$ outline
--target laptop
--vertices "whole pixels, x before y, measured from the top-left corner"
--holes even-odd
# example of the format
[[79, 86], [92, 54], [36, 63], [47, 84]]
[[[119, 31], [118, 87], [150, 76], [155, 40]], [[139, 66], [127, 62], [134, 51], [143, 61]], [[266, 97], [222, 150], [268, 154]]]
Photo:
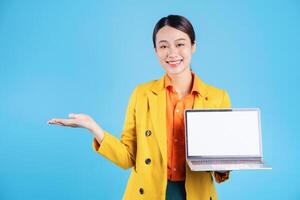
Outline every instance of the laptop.
[[271, 169], [271, 166], [266, 165], [263, 161], [262, 142], [260, 119], [260, 110], [256, 108], [242, 109], [203, 109], [185, 110], [186, 154], [186, 159], [188, 164], [192, 171], [217, 171], [240, 170]]

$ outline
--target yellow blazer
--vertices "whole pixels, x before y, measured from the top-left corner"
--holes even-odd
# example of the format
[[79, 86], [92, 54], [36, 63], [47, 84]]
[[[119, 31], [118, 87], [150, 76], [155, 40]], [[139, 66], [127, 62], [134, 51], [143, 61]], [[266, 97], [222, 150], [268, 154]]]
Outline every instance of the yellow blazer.
[[[93, 149], [117, 165], [125, 169], [133, 167], [128, 182], [123, 198], [125, 200], [138, 200], [142, 199], [151, 200], [165, 200], [165, 196], [167, 183], [167, 141], [166, 118], [166, 90], [164, 87], [164, 76], [161, 79], [142, 84], [136, 87], [131, 96], [127, 110], [123, 131], [120, 140], [106, 131], [104, 138], [99, 148], [94, 139]], [[194, 172], [186, 165], [186, 180], [185, 184], [187, 200], [216, 200], [217, 196], [213, 179], [213, 172]], [[230, 108], [230, 100], [226, 91], [208, 85], [203, 82], [195, 75], [194, 81], [200, 87], [200, 94], [195, 96], [194, 109], [209, 108]]]

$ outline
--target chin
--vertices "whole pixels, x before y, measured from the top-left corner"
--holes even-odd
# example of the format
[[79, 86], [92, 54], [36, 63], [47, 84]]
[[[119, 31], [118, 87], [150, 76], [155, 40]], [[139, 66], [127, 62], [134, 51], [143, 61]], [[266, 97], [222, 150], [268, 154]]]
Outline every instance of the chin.
[[176, 75], [181, 73], [187, 70], [188, 70], [188, 68], [181, 66], [174, 68], [172, 68], [168, 66], [166, 67], [165, 68], [166, 72], [169, 74], [171, 74]]

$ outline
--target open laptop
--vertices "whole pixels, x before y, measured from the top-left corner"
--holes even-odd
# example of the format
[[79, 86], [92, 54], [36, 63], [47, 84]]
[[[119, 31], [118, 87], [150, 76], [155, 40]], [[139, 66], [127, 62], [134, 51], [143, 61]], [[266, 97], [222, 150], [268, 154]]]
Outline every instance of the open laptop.
[[185, 110], [186, 147], [186, 156], [187, 162], [192, 171], [218, 171], [254, 169], [271, 169], [271, 167], [263, 163], [262, 142], [260, 120], [260, 110], [257, 108], [248, 108], [246, 109], [207, 109]]

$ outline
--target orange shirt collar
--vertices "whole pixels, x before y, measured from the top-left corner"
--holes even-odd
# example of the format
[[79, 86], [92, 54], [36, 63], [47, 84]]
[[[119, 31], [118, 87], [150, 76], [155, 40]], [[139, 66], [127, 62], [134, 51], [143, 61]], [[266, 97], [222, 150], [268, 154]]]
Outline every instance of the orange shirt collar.
[[[192, 72], [191, 71], [192, 75], [192, 86], [193, 84], [192, 88], [191, 93], [195, 92], [200, 94], [200, 91], [199, 84], [197, 84], [196, 77], [194, 73]], [[164, 78], [165, 82], [165, 86], [163, 86], [167, 89], [171, 89], [174, 92], [175, 91], [171, 82], [171, 79], [170, 78], [166, 73]]]

